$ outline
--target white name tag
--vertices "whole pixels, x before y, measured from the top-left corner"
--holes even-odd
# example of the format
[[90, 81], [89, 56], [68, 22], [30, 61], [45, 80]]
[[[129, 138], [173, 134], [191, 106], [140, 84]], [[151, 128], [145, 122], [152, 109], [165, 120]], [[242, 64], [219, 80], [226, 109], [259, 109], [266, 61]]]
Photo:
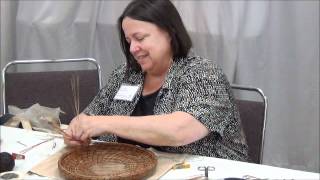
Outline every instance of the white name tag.
[[117, 93], [114, 98], [115, 100], [119, 100], [132, 101], [135, 96], [137, 93], [139, 89], [140, 85], [134, 85], [122, 84], [119, 89]]

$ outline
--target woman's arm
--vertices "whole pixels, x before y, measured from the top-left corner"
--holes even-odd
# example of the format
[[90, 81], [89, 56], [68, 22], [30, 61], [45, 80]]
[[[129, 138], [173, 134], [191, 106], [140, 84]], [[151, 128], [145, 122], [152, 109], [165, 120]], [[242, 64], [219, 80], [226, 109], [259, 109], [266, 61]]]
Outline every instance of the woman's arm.
[[82, 142], [86, 142], [88, 138], [105, 134], [114, 134], [121, 137], [151, 145], [164, 146], [180, 146], [188, 144], [198, 140], [204, 137], [208, 134], [207, 128], [192, 116], [190, 114], [183, 112], [176, 112], [163, 115], [139, 116], [89, 116], [82, 114], [74, 119], [70, 124], [67, 132], [72, 138], [71, 144]]

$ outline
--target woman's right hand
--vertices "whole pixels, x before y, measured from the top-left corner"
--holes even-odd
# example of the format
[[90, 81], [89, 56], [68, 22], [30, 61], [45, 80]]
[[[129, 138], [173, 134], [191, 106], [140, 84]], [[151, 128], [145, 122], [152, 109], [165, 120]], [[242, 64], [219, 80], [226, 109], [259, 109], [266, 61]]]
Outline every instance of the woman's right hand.
[[87, 117], [87, 115], [83, 114], [79, 114], [79, 115], [73, 118], [63, 136], [65, 144], [70, 145], [68, 146], [73, 146], [86, 145], [90, 144], [90, 137], [85, 137], [84, 133], [83, 132], [83, 128], [78, 124], [81, 124], [80, 119], [80, 118], [83, 119]]
[[86, 141], [78, 140], [73, 138], [68, 135], [65, 134], [63, 137], [64, 139], [64, 143], [69, 146], [74, 146], [85, 145], [89, 145], [90, 143], [90, 139], [84, 140]]

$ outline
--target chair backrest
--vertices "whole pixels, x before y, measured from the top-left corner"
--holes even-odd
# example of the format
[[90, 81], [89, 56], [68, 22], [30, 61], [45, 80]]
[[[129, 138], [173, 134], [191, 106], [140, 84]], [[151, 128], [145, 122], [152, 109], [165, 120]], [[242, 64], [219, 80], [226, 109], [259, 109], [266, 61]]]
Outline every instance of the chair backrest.
[[250, 162], [261, 164], [263, 156], [264, 140], [266, 122], [267, 112], [267, 98], [261, 89], [253, 87], [249, 87], [237, 85], [234, 84], [231, 86], [234, 93], [236, 101], [240, 114], [241, 121], [242, 125], [246, 138], [249, 149], [249, 154]]
[[[43, 106], [55, 108], [59, 107], [66, 113], [60, 115], [61, 123], [68, 124], [74, 116], [74, 103], [73, 92], [71, 86], [71, 80], [75, 75], [79, 80], [79, 108], [80, 112], [90, 103], [101, 87], [101, 70], [99, 65], [96, 60], [89, 58], [82, 58], [80, 59], [70, 59], [48, 60], [23, 60], [13, 61], [7, 64], [2, 71], [2, 84], [3, 110], [4, 114], [8, 112], [8, 105], [13, 105], [22, 108], [27, 108], [36, 103], [38, 103]], [[40, 64], [44, 65], [45, 62], [45, 65], [52, 64], [62, 65], [64, 70], [59, 68], [48, 71], [41, 71], [37, 70], [37, 72], [9, 72], [8, 69], [21, 65], [26, 64], [34, 66]], [[68, 63], [78, 64], [81, 63], [87, 63], [86, 68], [82, 69], [67, 66]]]

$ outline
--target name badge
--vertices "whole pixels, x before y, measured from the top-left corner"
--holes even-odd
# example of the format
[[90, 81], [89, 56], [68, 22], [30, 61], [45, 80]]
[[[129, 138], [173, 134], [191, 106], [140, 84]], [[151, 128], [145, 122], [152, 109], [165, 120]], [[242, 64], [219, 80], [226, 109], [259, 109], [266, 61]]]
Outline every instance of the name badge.
[[137, 93], [139, 89], [140, 85], [134, 85], [122, 84], [119, 89], [114, 98], [114, 100], [119, 100], [132, 101], [135, 96]]

